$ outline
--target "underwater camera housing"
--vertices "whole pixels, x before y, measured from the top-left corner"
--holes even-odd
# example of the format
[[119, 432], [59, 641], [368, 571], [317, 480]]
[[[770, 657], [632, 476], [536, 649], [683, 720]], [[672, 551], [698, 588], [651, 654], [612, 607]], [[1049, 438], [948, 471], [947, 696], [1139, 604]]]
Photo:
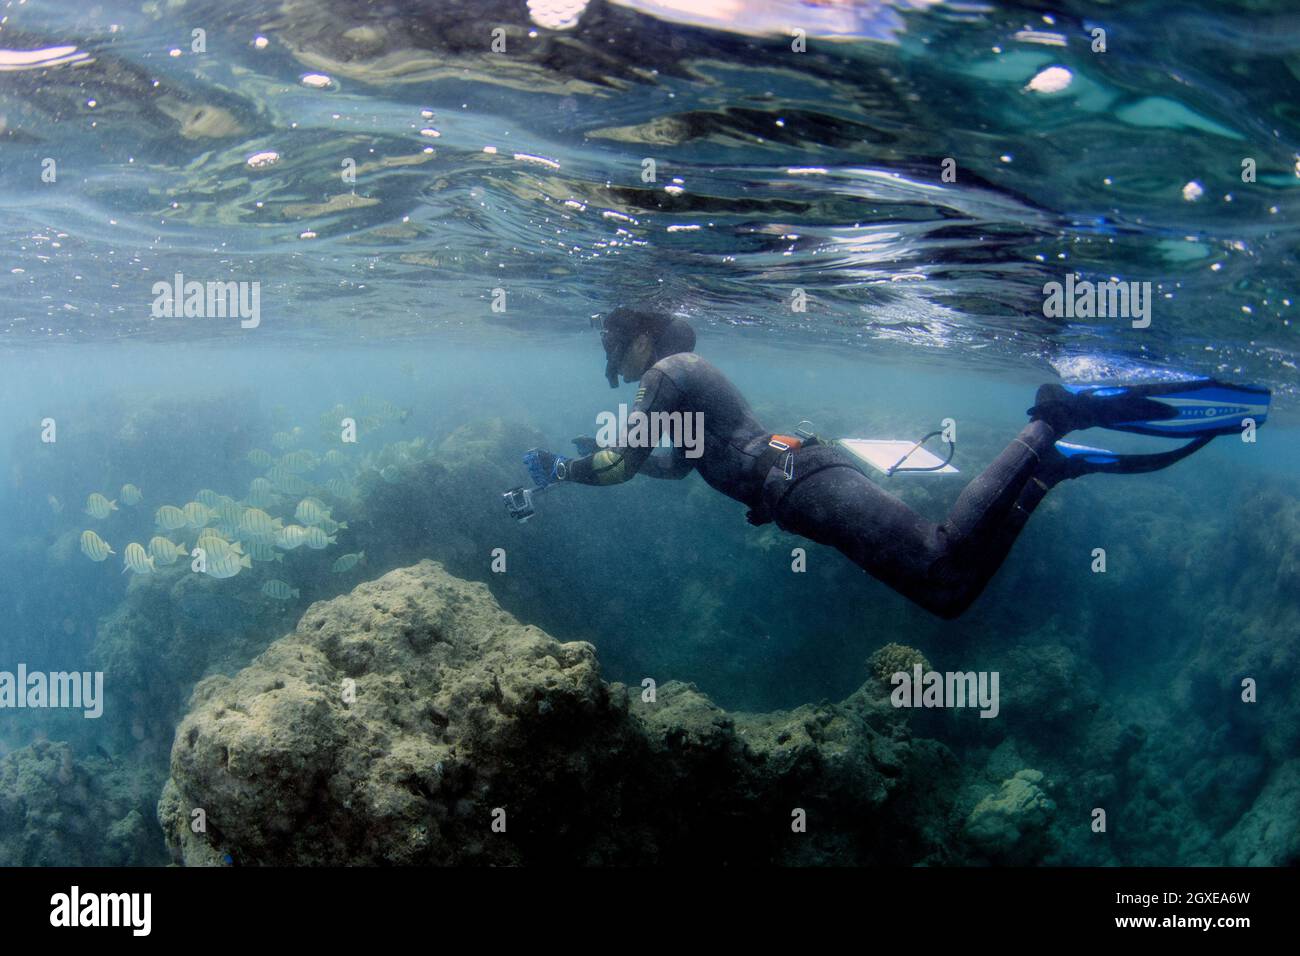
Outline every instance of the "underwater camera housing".
[[533, 489], [527, 489], [521, 486], [502, 493], [507, 512], [510, 516], [521, 523], [526, 521], [536, 513], [533, 501]]

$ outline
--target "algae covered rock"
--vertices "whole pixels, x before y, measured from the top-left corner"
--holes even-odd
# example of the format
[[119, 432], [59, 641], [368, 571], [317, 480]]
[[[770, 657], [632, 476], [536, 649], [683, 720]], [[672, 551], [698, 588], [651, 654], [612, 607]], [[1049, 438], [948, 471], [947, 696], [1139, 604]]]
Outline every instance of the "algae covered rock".
[[967, 817], [965, 832], [968, 838], [991, 862], [1018, 865], [1026, 865], [1038, 862], [1050, 847], [1049, 829], [1056, 807], [1042, 787], [1044, 775], [1038, 770], [1024, 769], [1002, 783], [998, 792], [982, 799]]
[[[572, 814], [582, 795], [566, 788], [597, 783], [580, 759], [624, 723], [597, 675], [593, 650], [586, 644], [560, 644], [502, 613], [481, 585], [459, 581], [426, 562], [361, 585], [349, 596], [311, 606], [294, 633], [277, 642], [238, 675], [205, 679], [194, 691], [194, 709], [179, 725], [172, 754], [172, 778], [192, 806], [205, 809], [210, 834], [224, 841], [240, 861], [314, 863], [519, 862], [531, 835]], [[186, 825], [163, 819], [168, 834], [194, 835]], [[497, 809], [505, 829], [506, 838], [490, 829]], [[551, 777], [566, 781], [539, 798]]]
[[[312, 605], [295, 628], [233, 677], [215, 676], [200, 682], [172, 746], [171, 777], [157, 811], [174, 857], [188, 863], [293, 864], [473, 864], [695, 862], [913, 862], [926, 856], [944, 835], [902, 798], [923, 789], [947, 750], [913, 745], [904, 722], [871, 694], [775, 714], [728, 714], [688, 685], [669, 682], [650, 696], [602, 681], [591, 645], [557, 641], [501, 610], [484, 585], [455, 578], [426, 560], [359, 586], [350, 594]], [[810, 822], [803, 830], [791, 824], [802, 812]]]

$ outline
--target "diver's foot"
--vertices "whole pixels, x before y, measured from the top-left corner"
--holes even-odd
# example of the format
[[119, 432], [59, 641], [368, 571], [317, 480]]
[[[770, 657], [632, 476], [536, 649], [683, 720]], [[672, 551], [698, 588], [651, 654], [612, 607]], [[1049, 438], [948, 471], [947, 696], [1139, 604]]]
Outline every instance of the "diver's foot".
[[1038, 389], [1034, 406], [1027, 411], [1031, 418], [1047, 423], [1059, 438], [1073, 431], [1099, 427], [1111, 427], [1150, 415], [1168, 418], [1169, 412], [1125, 386], [1082, 386], [1068, 387], [1057, 384], [1044, 384]]
[[1043, 421], [1051, 427], [1056, 436], [1061, 437], [1071, 431], [1087, 426], [1079, 424], [1078, 403], [1075, 396], [1062, 386], [1057, 384], [1044, 384], [1037, 390], [1034, 406], [1027, 410], [1027, 414], [1034, 420]]
[[[1039, 465], [1035, 472], [1035, 479], [1048, 490], [1060, 482], [1076, 478], [1102, 469], [1095, 468], [1083, 452], [1084, 447], [1065, 442], [1052, 443], [1041, 456]], [[1101, 449], [1094, 450], [1106, 454]]]

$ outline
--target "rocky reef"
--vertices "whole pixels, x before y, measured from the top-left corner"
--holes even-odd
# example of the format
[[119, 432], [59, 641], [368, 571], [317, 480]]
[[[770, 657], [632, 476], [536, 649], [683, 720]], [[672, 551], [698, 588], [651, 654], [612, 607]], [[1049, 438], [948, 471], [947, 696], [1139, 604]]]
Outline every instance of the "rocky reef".
[[964, 841], [949, 820], [956, 763], [944, 745], [916, 738], [874, 685], [843, 701], [766, 714], [727, 713], [685, 683], [633, 688], [603, 681], [590, 643], [562, 643], [504, 613], [484, 585], [456, 579], [432, 561], [421, 561], [307, 609], [297, 627], [232, 677], [212, 676], [199, 683], [176, 735], [158, 816], [175, 859], [190, 864], [377, 864], [892, 863], [945, 862]]
[[[505, 518], [499, 491], [520, 480], [519, 449], [547, 443], [545, 435], [508, 417], [464, 422], [457, 411], [413, 454], [393, 456], [389, 473], [362, 473], [344, 507], [347, 549], [367, 554], [353, 574], [334, 574], [303, 550], [269, 569], [303, 591], [294, 601], [267, 601], [254, 575], [224, 583], [174, 569], [129, 580], [84, 560], [31, 481], [21, 485], [31, 519], [0, 559], [10, 576], [16, 650], [31, 662], [83, 650], [105, 677], [104, 719], [26, 711], [1, 728], [0, 811], [0, 862], [147, 865], [171, 858], [192, 863], [489, 863], [1287, 865], [1300, 859], [1295, 817], [1300, 702], [1294, 686], [1300, 510], [1288, 489], [1257, 481], [1223, 514], [1200, 514], [1186, 491], [1144, 481], [1126, 505], [1144, 531], [1141, 545], [1103, 522], [1102, 487], [1069, 486], [1052, 495], [982, 602], [955, 629], [930, 620], [832, 552], [811, 547], [807, 574], [791, 577], [790, 548], [804, 543], [771, 527], [757, 533], [701, 482], [655, 483], [547, 496], [539, 519], [522, 526]], [[889, 674], [915, 665], [1001, 673], [1000, 719], [942, 710], [899, 712], [888, 705]], [[27, 593], [17, 585], [36, 566], [67, 586]], [[924, 484], [913, 503], [942, 512], [944, 488]], [[1070, 559], [1108, 545], [1108, 574]], [[646, 515], [682, 515], [647, 532]], [[1089, 827], [1095, 809], [1107, 811], [1105, 832]], [[1259, 702], [1242, 697], [1249, 677]]]
[[108, 866], [160, 864], [166, 860], [149, 820], [150, 805], [159, 780], [143, 780], [134, 768], [121, 768], [102, 756], [79, 757], [68, 743], [39, 741], [0, 758], [0, 862], [7, 866]]

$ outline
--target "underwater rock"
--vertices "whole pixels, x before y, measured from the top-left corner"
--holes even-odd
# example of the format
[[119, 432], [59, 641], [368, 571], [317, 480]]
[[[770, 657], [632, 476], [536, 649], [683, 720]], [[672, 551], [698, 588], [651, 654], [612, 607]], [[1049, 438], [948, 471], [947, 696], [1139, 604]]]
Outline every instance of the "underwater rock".
[[1294, 758], [1281, 765], [1273, 774], [1249, 810], [1225, 836], [1222, 841], [1229, 864], [1235, 866], [1294, 866], [1300, 863], [1300, 825], [1297, 821], [1296, 809], [1300, 804], [1300, 758]]
[[[1264, 754], [1278, 767], [1300, 751], [1300, 694], [1296, 693], [1294, 676], [1300, 657], [1300, 646], [1293, 636], [1300, 630], [1300, 499], [1265, 486], [1232, 514], [1233, 549], [1223, 554], [1223, 566], [1247, 569], [1241, 575], [1216, 575], [1199, 590], [1203, 601], [1212, 601], [1196, 623], [1194, 644], [1179, 655], [1184, 665], [1171, 684], [1180, 710], [1198, 723], [1206, 720], [1205, 700], [1223, 701], [1209, 711], [1218, 718], [1200, 733], [1216, 734], [1235, 751]], [[1248, 682], [1255, 698], [1269, 707], [1245, 701]], [[1227, 720], [1226, 731], [1217, 721]]]
[[80, 548], [80, 534], [75, 530], [62, 532], [46, 550], [45, 557], [47, 566], [54, 567], [62, 567], [73, 561]]
[[[240, 864], [398, 864], [918, 862], [941, 851], [950, 806], [911, 796], [946, 792], [934, 779], [957, 776], [951, 754], [940, 745], [912, 740], [905, 721], [876, 692], [772, 714], [748, 715], [724, 712], [691, 686], [669, 681], [652, 693], [602, 681], [592, 646], [582, 642], [562, 643], [504, 613], [484, 585], [457, 579], [431, 561], [419, 562], [310, 607], [296, 627], [233, 677], [213, 676], [200, 682], [173, 744], [169, 782], [157, 811], [174, 858], [198, 866], [229, 859]], [[206, 824], [195, 832], [196, 809]]]
[[158, 865], [164, 858], [156, 829], [146, 824], [149, 805], [146, 795], [157, 788], [158, 778], [134, 768], [128, 770], [101, 758], [78, 759], [69, 743], [39, 741], [0, 758], [0, 866], [93, 866]]
[[1039, 646], [1017, 647], [1009, 652], [1002, 680], [1002, 710], [1010, 725], [1027, 736], [1048, 741], [1058, 739], [1063, 729], [1090, 721], [1099, 709], [1099, 697], [1096, 689], [1101, 683], [1095, 667], [1063, 644], [1044, 644]]
[[992, 784], [997, 785], [1002, 781], [1014, 776], [1018, 769], [1024, 767], [1026, 762], [1022, 757], [1017, 748], [1013, 738], [1008, 737], [990, 752], [982, 774], [983, 778]]
[[983, 798], [967, 818], [965, 832], [970, 841], [993, 863], [1012, 865], [1029, 865], [1040, 861], [1051, 846], [1049, 828], [1056, 806], [1039, 785], [1043, 782], [1043, 773], [1032, 769], [1023, 769], [1002, 783], [999, 793]]

